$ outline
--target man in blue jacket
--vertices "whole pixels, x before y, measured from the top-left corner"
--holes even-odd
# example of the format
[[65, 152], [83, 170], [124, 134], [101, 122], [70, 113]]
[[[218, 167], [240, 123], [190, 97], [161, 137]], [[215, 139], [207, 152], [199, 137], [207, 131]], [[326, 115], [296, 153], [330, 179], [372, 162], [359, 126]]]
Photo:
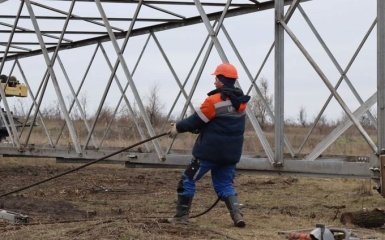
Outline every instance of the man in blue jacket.
[[199, 133], [192, 152], [193, 158], [185, 170], [178, 184], [177, 191], [178, 197], [175, 216], [170, 221], [177, 223], [188, 223], [190, 207], [196, 190], [196, 182], [202, 178], [209, 171], [211, 171], [213, 186], [219, 198], [225, 202], [235, 226], [240, 227], [245, 227], [245, 222], [240, 211], [236, 191], [233, 185], [233, 180], [235, 175], [236, 165], [239, 161], [241, 156], [244, 136], [245, 122], [245, 113], [246, 105], [250, 97], [243, 94], [242, 90], [233, 86], [238, 77], [236, 68], [228, 63], [218, 65], [213, 75], [215, 75], [215, 89], [207, 94], [209, 95], [202, 104], [199, 110], [190, 116], [172, 125], [169, 134], [173, 138], [177, 133], [188, 132]]

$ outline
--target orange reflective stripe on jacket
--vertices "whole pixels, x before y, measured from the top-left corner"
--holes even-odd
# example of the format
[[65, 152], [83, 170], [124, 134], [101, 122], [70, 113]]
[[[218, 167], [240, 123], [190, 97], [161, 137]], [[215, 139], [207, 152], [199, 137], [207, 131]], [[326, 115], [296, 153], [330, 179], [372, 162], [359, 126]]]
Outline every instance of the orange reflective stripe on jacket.
[[197, 112], [198, 116], [206, 123], [218, 116], [228, 116], [237, 117], [243, 115], [244, 115], [244, 111], [246, 108], [247, 103], [242, 103], [239, 108], [238, 111], [233, 107], [230, 100], [222, 100], [221, 98], [221, 94], [217, 93], [206, 98]]

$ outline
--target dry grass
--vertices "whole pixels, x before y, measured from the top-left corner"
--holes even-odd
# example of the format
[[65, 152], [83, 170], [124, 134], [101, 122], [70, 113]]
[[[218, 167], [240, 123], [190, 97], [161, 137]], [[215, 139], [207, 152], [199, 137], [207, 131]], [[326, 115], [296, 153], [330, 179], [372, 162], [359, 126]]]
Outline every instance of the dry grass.
[[[326, 155], [337, 155], [370, 156], [372, 152], [369, 146], [357, 130], [352, 126], [332, 144], [329, 147], [323, 154]], [[103, 147], [125, 147], [141, 140], [134, 124], [126, 119], [119, 119], [112, 123], [111, 127], [103, 141]], [[334, 128], [334, 126], [317, 126], [313, 131], [300, 153], [301, 155], [310, 153], [316, 145], [322, 141]], [[264, 156], [264, 151], [260, 142], [251, 126], [248, 123], [245, 135], [244, 152], [248, 154], [252, 154], [260, 156]], [[303, 142], [310, 128], [290, 125], [285, 127], [285, 135], [289, 140], [295, 151], [297, 151]], [[187, 134], [179, 134], [173, 145], [173, 149], [185, 151], [191, 150], [197, 135]], [[42, 125], [34, 126], [30, 142], [31, 144], [45, 145], [49, 143]], [[46, 125], [53, 140], [56, 141], [64, 122], [63, 120], [47, 119]], [[97, 122], [94, 133], [97, 144], [104, 136], [109, 123], [108, 119], [103, 119]], [[81, 143], [84, 144], [88, 136], [88, 133], [84, 125], [84, 121], [75, 121], [76, 131]], [[264, 133], [271, 146], [274, 147], [274, 126], [265, 126]], [[66, 146], [71, 144], [70, 136], [66, 127], [57, 145]], [[156, 133], [161, 133], [167, 131], [169, 126], [168, 123], [162, 123], [155, 127]], [[161, 138], [159, 140], [164, 149], [168, 149], [171, 140], [167, 138]], [[376, 141], [376, 129], [366, 129], [374, 141]], [[24, 130], [22, 139], [26, 138], [28, 131]], [[153, 148], [152, 144], [148, 144], [151, 150]], [[91, 141], [88, 146], [93, 146]], [[89, 124], [93, 123], [89, 120]], [[284, 150], [289, 153], [287, 149]]]
[[[356, 156], [368, 156], [372, 155], [372, 151], [367, 143], [357, 130], [351, 127], [326, 149], [323, 155]], [[334, 128], [332, 127], [325, 127], [321, 128], [316, 128], [309, 137], [299, 155], [305, 155], [311, 152]], [[309, 128], [304, 128], [297, 126], [287, 126], [285, 129], [285, 135], [296, 152], [303, 143], [306, 136], [308, 134]], [[264, 155], [264, 151], [261, 144], [253, 131], [250, 130], [245, 133], [245, 138], [244, 151], [248, 153], [253, 153], [257, 155]], [[271, 146], [274, 146], [274, 130], [272, 126], [265, 129], [265, 135]], [[375, 142], [376, 140], [376, 131], [372, 129], [367, 129], [368, 133]], [[288, 157], [289, 155], [289, 151], [285, 148]]]

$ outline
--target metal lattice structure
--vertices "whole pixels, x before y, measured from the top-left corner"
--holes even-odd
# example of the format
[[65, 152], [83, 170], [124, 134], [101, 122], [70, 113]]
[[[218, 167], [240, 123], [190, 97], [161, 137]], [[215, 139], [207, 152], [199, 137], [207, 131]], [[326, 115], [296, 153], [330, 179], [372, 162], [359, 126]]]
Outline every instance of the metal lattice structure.
[[[29, 91], [28, 122], [18, 123], [13, 120], [11, 105], [17, 104], [14, 99], [7, 98], [4, 89], [0, 88], [3, 110], [0, 114], [10, 141], [0, 143], [0, 153], [4, 156], [19, 156], [52, 157], [67, 159], [95, 159], [113, 151], [110, 147], [103, 145], [105, 138], [109, 133], [112, 122], [106, 123], [103, 134], [97, 134], [95, 130], [103, 113], [103, 107], [108, 98], [118, 99], [114, 106], [113, 116], [117, 116], [122, 103], [132, 117], [137, 111], [140, 116], [134, 121], [132, 130], [142, 139], [156, 135], [156, 130], [145, 110], [142, 87], [146, 84], [133, 74], [141, 65], [140, 60], [146, 53], [150, 41], [163, 61], [162, 66], [145, 66], [148, 73], [159, 67], [168, 72], [175, 85], [169, 94], [175, 96], [167, 116], [169, 119], [174, 113], [179, 118], [184, 117], [189, 109], [193, 111], [192, 100], [208, 63], [210, 58], [216, 58], [216, 62], [237, 62], [244, 74], [243, 90], [248, 93], [255, 91], [263, 100], [263, 95], [257, 81], [269, 57], [273, 57], [274, 87], [274, 109], [266, 108], [274, 124], [274, 145], [268, 141], [265, 133], [253, 113], [249, 109], [247, 115], [266, 156], [259, 158], [243, 156], [239, 168], [264, 171], [373, 177], [379, 172], [379, 157], [385, 148], [385, 99], [385, 58], [384, 1], [377, 0], [377, 13], [353, 56], [345, 68], [338, 62], [313, 24], [302, 5], [313, 1], [286, 0], [266, 1], [248, 0], [218, 1], [182, 0], [168, 1], [132, 0], [76, 0], [70, 1], [26, 0], [22, 1], [0, 1], [0, 12], [0, 74], [17, 75], [19, 80], [27, 86]], [[285, 58], [284, 60], [285, 40], [290, 40], [302, 54], [329, 91], [328, 98], [297, 151], [284, 134]], [[227, 28], [226, 21], [248, 15], [260, 14], [266, 11], [272, 12], [271, 26], [275, 24], [272, 41], [266, 49], [267, 53], [259, 66], [250, 69]], [[375, 29], [377, 29], [377, 92], [366, 99], [362, 98], [347, 74], [357, 55]], [[324, 151], [344, 133], [350, 126], [354, 126], [368, 145], [373, 155], [369, 160], [355, 162], [345, 161], [343, 157], [325, 159], [320, 157]], [[330, 80], [290, 26], [290, 20], [294, 14], [301, 15], [341, 76], [334, 86]], [[116, 155], [114, 159], [126, 161], [130, 164], [181, 165], [191, 156], [171, 152], [172, 145], [165, 149], [156, 139], [142, 153], [128, 153]], [[333, 98], [348, 116], [304, 157], [298, 157], [318, 121]], [[168, 52], [178, 45], [179, 41], [172, 33], [188, 28], [195, 37], [195, 26], [199, 26], [202, 45], [192, 51], [195, 56], [185, 69], [186, 74], [178, 74], [175, 68], [175, 62], [184, 62], [182, 55], [172, 61]], [[44, 104], [49, 104], [54, 98], [63, 121], [54, 133], [48, 129], [42, 113]], [[94, 117], [90, 119], [82, 105], [81, 95], [84, 88], [97, 93], [93, 100], [97, 103]], [[337, 90], [343, 81], [361, 105], [352, 110]], [[366, 113], [377, 128], [377, 140], [373, 140], [358, 119]], [[368, 111], [377, 103], [377, 119]], [[170, 38], [161, 37], [164, 32], [171, 32]], [[80, 137], [78, 128], [82, 128], [86, 134]], [[38, 130], [46, 139], [34, 136]], [[63, 134], [67, 134], [66, 141], [62, 140]], [[179, 101], [180, 111], [175, 110]], [[184, 51], [190, 51], [187, 43]], [[77, 117], [73, 116], [77, 108]], [[136, 40], [137, 44], [129, 45]], [[285, 148], [288, 154], [284, 156]]]

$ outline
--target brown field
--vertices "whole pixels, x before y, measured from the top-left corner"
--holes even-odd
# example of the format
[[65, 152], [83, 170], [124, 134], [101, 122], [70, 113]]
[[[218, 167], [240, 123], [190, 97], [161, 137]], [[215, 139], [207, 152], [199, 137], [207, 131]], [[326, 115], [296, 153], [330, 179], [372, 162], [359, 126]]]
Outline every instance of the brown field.
[[[21, 239], [69, 239], [174, 239], [285, 239], [285, 235], [277, 234], [281, 231], [313, 228], [315, 224], [320, 223], [335, 227], [350, 228], [363, 239], [385, 239], [385, 230], [381, 228], [377, 229], [365, 229], [341, 225], [339, 219], [342, 212], [355, 211], [363, 209], [385, 208], [385, 200], [373, 190], [371, 181], [359, 179], [331, 179], [294, 176], [265, 176], [239, 172], [235, 181], [240, 200], [243, 204], [243, 211], [247, 226], [243, 229], [234, 228], [224, 204], [220, 202], [211, 212], [193, 220], [190, 225], [173, 225], [165, 223], [164, 219], [173, 215], [175, 202], [175, 190], [181, 169], [128, 169], [118, 165], [95, 165], [17, 194], [0, 199], [0, 208], [28, 215], [30, 219], [29, 225], [12, 225], [0, 222], [0, 239], [12, 240]], [[79, 165], [57, 164], [52, 160], [1, 158], [0, 163], [0, 193], [4, 193], [60, 173]], [[217, 199], [211, 187], [210, 179], [207, 175], [198, 185], [198, 191], [193, 203], [192, 214], [198, 214], [206, 209]]]

